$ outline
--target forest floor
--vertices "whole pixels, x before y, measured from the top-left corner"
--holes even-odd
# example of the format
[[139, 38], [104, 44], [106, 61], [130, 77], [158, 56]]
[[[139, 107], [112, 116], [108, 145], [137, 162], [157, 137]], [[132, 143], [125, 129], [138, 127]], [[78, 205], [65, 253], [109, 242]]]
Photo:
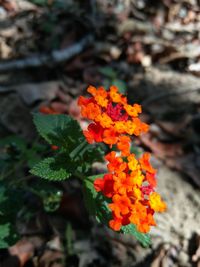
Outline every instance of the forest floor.
[[[153, 1], [137, 0], [120, 1], [96, 0], [85, 1], [43, 0], [0, 0], [0, 137], [4, 138], [12, 134], [20, 136], [30, 143], [36, 137], [31, 112], [38, 111], [41, 106], [48, 106], [62, 113], [77, 117], [79, 111], [76, 105], [77, 97], [86, 93], [87, 86], [91, 84], [108, 86], [114, 84], [126, 92], [131, 103], [140, 103], [143, 108], [142, 119], [150, 125], [150, 132], [135, 140], [140, 149], [150, 151], [153, 156], [153, 164], [158, 168], [158, 189], [168, 206], [167, 212], [156, 217], [158, 225], [152, 232], [152, 246], [148, 249], [142, 247], [132, 236], [116, 234], [99, 224], [89, 217], [82, 201], [80, 185], [75, 182], [63, 183], [65, 190], [65, 199], [57, 212], [47, 214], [40, 211], [36, 212], [31, 221], [19, 225], [21, 240], [7, 251], [0, 251], [0, 267], [22, 266], [55, 267], [69, 266], [88, 267], [162, 267], [200, 267], [200, 109], [200, 2], [196, 0], [184, 0], [180, 1], [170, 0]], [[105, 166], [97, 164], [94, 173]]]

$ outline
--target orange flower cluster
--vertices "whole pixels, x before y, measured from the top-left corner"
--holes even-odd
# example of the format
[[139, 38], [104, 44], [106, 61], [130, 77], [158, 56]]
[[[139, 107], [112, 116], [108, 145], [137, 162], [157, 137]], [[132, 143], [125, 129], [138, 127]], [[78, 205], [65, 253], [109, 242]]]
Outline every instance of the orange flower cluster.
[[109, 145], [116, 145], [119, 153], [112, 151], [105, 156], [108, 163], [107, 166], [109, 172], [102, 177], [95, 180], [94, 185], [97, 192], [101, 192], [104, 196], [110, 199], [108, 206], [112, 212], [112, 218], [109, 222], [109, 227], [118, 232], [123, 225], [127, 225], [131, 223], [135, 224], [139, 232], [148, 233], [151, 227], [156, 225], [153, 216], [155, 212], [162, 212], [166, 209], [166, 205], [161, 199], [160, 195], [155, 191], [156, 183], [156, 170], [150, 165], [150, 153], [144, 153], [140, 159], [136, 159], [135, 155], [130, 152], [131, 136], [140, 134], [148, 130], [148, 125], [140, 121], [137, 114], [141, 113], [141, 106], [137, 104], [129, 105], [126, 97], [119, 93], [117, 87], [113, 86], [107, 91], [102, 87], [96, 88], [90, 85], [87, 91], [93, 96], [86, 98], [81, 96], [78, 101], [81, 111], [82, 116], [93, 121], [83, 133], [89, 143], [98, 142], [103, 142]]
[[148, 124], [142, 123], [138, 117], [138, 114], [141, 113], [141, 105], [135, 104], [132, 106], [127, 103], [127, 98], [119, 93], [116, 86], [111, 86], [109, 91], [107, 91], [102, 87], [96, 88], [90, 85], [87, 90], [93, 97], [87, 98], [80, 96], [78, 103], [81, 108], [81, 112], [82, 116], [95, 122], [90, 124], [87, 131], [84, 131], [84, 135], [89, 143], [98, 142], [103, 142], [112, 146], [112, 145], [117, 144], [117, 146], [124, 154], [127, 154], [127, 146], [130, 142], [130, 138], [125, 135], [134, 135], [138, 136], [143, 132], [148, 132]]

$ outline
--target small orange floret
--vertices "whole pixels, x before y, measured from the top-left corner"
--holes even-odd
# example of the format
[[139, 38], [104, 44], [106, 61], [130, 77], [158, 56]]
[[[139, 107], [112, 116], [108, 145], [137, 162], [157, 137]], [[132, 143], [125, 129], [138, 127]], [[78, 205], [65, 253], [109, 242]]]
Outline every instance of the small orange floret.
[[140, 159], [139, 158], [140, 165], [141, 163], [141, 168], [146, 171], [152, 174], [155, 174], [156, 172], [156, 171], [152, 166], [150, 163], [150, 153], [146, 153], [148, 152], [144, 153]]
[[129, 136], [123, 135], [124, 136], [119, 136], [119, 138], [117, 143], [117, 147], [121, 152], [123, 157], [124, 156], [128, 156], [130, 153], [130, 147], [131, 143], [130, 145], [131, 140]]
[[97, 103], [98, 104], [102, 107], [106, 108], [108, 104], [107, 94], [108, 94], [103, 87], [99, 87], [97, 90], [95, 97], [94, 97]]
[[120, 218], [114, 217], [113, 219], [109, 221], [109, 227], [115, 231], [119, 231], [121, 228], [122, 224], [122, 220]]
[[160, 195], [156, 192], [153, 192], [149, 197], [150, 206], [154, 211], [158, 212], [162, 212], [166, 210], [166, 204], [163, 200], [162, 202]]
[[104, 130], [103, 137], [103, 138], [104, 143], [111, 145], [116, 144], [118, 140], [118, 135], [114, 129], [115, 128], [111, 127], [108, 129]]
[[95, 117], [95, 120], [99, 122], [103, 128], [110, 128], [113, 124], [113, 122], [111, 118], [105, 113], [101, 114], [99, 114], [99, 115]]
[[93, 98], [91, 97], [92, 98], [87, 98], [83, 96], [80, 96], [78, 99], [78, 105], [80, 106], [84, 106], [92, 102], [93, 102]]
[[89, 93], [93, 96], [95, 96], [97, 91], [97, 89], [93, 86], [90, 85], [87, 89], [88, 94]]
[[81, 113], [82, 116], [87, 118], [91, 120], [95, 120], [96, 116], [97, 117], [101, 114], [101, 110], [99, 106], [98, 105], [93, 103], [90, 103], [84, 106], [82, 106]]
[[113, 184], [114, 186], [113, 175], [111, 174], [105, 174], [103, 178], [97, 178], [94, 183], [94, 186], [97, 192], [98, 192], [102, 191], [102, 194], [109, 198], [111, 198], [113, 195]]
[[139, 167], [138, 160], [136, 159], [134, 154], [130, 154], [128, 157], [128, 166], [131, 171], [134, 171], [138, 169]]
[[118, 88], [115, 86], [111, 86], [110, 89], [109, 93], [111, 100], [115, 103], [120, 103], [124, 101], [124, 100], [121, 95], [122, 94], [118, 93]]
[[88, 126], [88, 130], [84, 130], [83, 133], [86, 138], [89, 144], [90, 143], [97, 142], [101, 142], [103, 141], [102, 137], [103, 133], [103, 128], [98, 124], [92, 123]]
[[121, 172], [119, 173], [115, 176], [114, 177], [113, 179], [115, 180], [114, 184], [114, 188], [115, 192], [119, 194], [124, 195], [127, 193], [132, 191], [134, 185], [133, 181], [129, 175], [128, 176], [125, 172]]
[[157, 183], [156, 179], [155, 175], [156, 177], [156, 173], [152, 173], [146, 172], [146, 174], [145, 178], [152, 187], [156, 187]]
[[128, 114], [129, 116], [133, 117], [137, 117], [138, 115], [138, 114], [142, 112], [141, 105], [137, 104], [134, 104], [133, 106], [126, 104], [125, 103], [124, 108]]
[[123, 161], [122, 158], [118, 157], [116, 157], [116, 152], [113, 151], [109, 153], [105, 156], [105, 159], [109, 162], [107, 166], [109, 171], [115, 171], [119, 169], [121, 164], [122, 164]]
[[122, 215], [128, 214], [130, 210], [131, 206], [131, 202], [129, 198], [130, 197], [128, 197], [124, 195], [115, 194], [112, 198], [113, 203], [109, 204], [109, 208], [115, 213], [117, 217], [120, 217]]

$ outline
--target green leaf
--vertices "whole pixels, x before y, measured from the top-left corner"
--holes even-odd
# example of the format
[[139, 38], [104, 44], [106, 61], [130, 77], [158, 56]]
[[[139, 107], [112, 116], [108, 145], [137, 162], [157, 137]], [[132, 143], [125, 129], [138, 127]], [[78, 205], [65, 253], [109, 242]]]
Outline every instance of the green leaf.
[[128, 224], [130, 225], [122, 226], [121, 231], [122, 233], [126, 234], [130, 234], [134, 236], [144, 247], [146, 247], [150, 246], [151, 242], [151, 239], [149, 234], [146, 234], [139, 232], [134, 224]]
[[26, 151], [25, 154], [27, 162], [29, 168], [31, 168], [41, 160], [41, 156], [37, 153], [38, 152], [32, 149], [30, 149]]
[[19, 238], [15, 228], [16, 220], [16, 215], [19, 210], [21, 207], [20, 203], [22, 203], [20, 197], [24, 196], [23, 195], [22, 193], [18, 194], [18, 192], [1, 184], [0, 187], [0, 249], [8, 247], [14, 244]]
[[104, 176], [104, 174], [98, 174], [100, 175], [95, 175], [87, 177], [83, 182], [84, 187], [83, 188], [84, 199], [86, 206], [86, 207], [91, 215], [96, 215], [97, 211], [97, 200], [98, 192], [95, 190], [94, 185], [94, 181], [98, 178], [100, 178]]
[[48, 0], [28, 0], [31, 2], [37, 5], [44, 6], [48, 5]]
[[70, 164], [69, 159], [66, 158], [66, 155], [62, 154], [60, 154], [55, 157], [50, 157], [45, 159], [34, 166], [30, 171], [31, 174], [47, 179], [53, 181], [59, 181], [64, 180], [70, 177], [71, 176], [71, 172], [70, 168], [71, 168]]
[[100, 174], [98, 175], [90, 176], [86, 179], [84, 181], [84, 198], [86, 206], [90, 214], [94, 215], [96, 218], [98, 222], [108, 225], [108, 222], [111, 218], [111, 212], [109, 208], [108, 207], [109, 199], [105, 197], [100, 193], [97, 192], [94, 187], [94, 183], [95, 179], [100, 178], [104, 176], [104, 174]]
[[85, 200], [86, 207], [91, 215], [95, 215], [96, 213], [96, 198], [98, 193], [97, 192], [94, 187], [94, 180], [99, 177], [103, 177], [103, 174], [102, 176], [96, 175], [92, 176], [90, 176], [86, 179], [83, 182], [84, 187], [83, 188], [84, 202]]
[[[0, 203], [2, 203], [7, 200], [7, 197], [5, 193], [6, 191], [5, 186], [1, 185], [0, 188]], [[1, 209], [0, 211], [1, 213]]]
[[112, 70], [114, 69], [110, 67], [103, 67], [99, 69], [99, 72], [105, 76], [111, 79], [115, 79], [117, 74], [116, 71]]
[[108, 226], [109, 221], [112, 219], [111, 211], [108, 207], [108, 204], [112, 201], [101, 194], [100, 193], [97, 195], [96, 202], [96, 217], [97, 221]]
[[1, 225], [0, 226], [0, 249], [8, 247], [8, 244], [5, 240], [5, 238], [9, 236], [10, 230], [10, 225], [8, 222], [7, 224]]
[[125, 94], [126, 94], [127, 90], [126, 83], [123, 81], [119, 79], [115, 79], [112, 81], [112, 85], [113, 85], [117, 86], [120, 93]]
[[7, 224], [0, 225], [0, 249], [7, 248], [12, 245], [15, 244], [19, 237], [18, 236], [13, 230], [13, 228], [12, 228], [10, 223], [5, 223]]
[[34, 114], [34, 122], [39, 133], [46, 141], [52, 145], [56, 145], [65, 149], [69, 151], [71, 151], [77, 147], [77, 145], [81, 143], [84, 139], [81, 129], [77, 121], [73, 119], [69, 116], [62, 114], [54, 115]]
[[27, 144], [25, 140], [25, 139], [22, 138], [16, 135], [10, 135], [6, 137], [1, 139], [0, 142], [0, 147], [3, 147], [9, 145], [13, 145], [17, 147], [20, 151], [24, 151], [26, 148]]

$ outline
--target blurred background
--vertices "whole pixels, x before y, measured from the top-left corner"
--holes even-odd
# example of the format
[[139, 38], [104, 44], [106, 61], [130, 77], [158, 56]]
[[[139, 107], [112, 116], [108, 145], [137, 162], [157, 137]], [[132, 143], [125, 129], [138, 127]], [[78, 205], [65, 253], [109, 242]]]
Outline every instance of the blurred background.
[[[26, 266], [51, 267], [146, 267], [179, 267], [200, 267], [200, 101], [200, 0], [194, 0], [73, 0], [0, 0], [0, 161], [1, 180], [0, 193], [0, 267]], [[152, 246], [144, 249], [132, 236], [116, 234], [89, 217], [84, 204], [80, 185], [76, 180], [57, 184], [51, 184], [30, 175], [28, 171], [44, 154], [48, 153], [48, 147], [39, 141], [32, 120], [32, 112], [55, 113], [69, 114], [80, 121], [83, 125], [76, 102], [78, 96], [86, 94], [87, 85], [102, 86], [108, 87], [112, 84], [117, 85], [120, 91], [127, 94], [130, 103], [140, 103], [143, 108], [142, 120], [150, 124], [150, 132], [134, 140], [139, 149], [152, 152], [152, 164], [158, 169], [158, 189], [168, 206], [167, 212], [156, 217], [158, 226], [151, 230]], [[98, 162], [94, 167], [94, 174], [106, 167]], [[7, 243], [10, 247], [5, 249]]]

